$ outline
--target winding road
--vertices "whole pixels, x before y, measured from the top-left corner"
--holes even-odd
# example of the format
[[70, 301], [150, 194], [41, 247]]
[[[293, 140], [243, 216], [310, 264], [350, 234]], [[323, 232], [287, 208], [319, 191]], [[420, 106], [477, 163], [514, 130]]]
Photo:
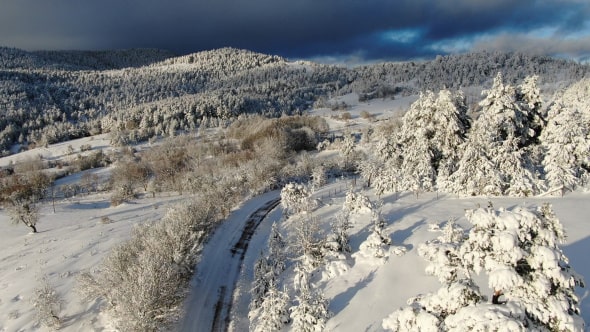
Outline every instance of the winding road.
[[250, 200], [232, 214], [215, 232], [204, 248], [201, 259], [196, 268], [196, 273], [191, 282], [191, 291], [185, 303], [185, 316], [179, 325], [179, 331], [185, 332], [226, 331], [228, 326], [234, 289], [239, 276], [242, 264], [251, 238], [258, 226], [265, 218], [280, 202], [279, 192], [272, 192], [257, 197]]

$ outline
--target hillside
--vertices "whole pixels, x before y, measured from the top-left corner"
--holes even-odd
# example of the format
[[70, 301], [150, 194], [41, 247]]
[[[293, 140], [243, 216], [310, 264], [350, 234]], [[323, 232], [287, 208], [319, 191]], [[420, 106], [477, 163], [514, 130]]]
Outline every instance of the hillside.
[[0, 48], [0, 149], [3, 155], [9, 154], [13, 144], [41, 145], [113, 131], [123, 132], [133, 140], [144, 140], [155, 135], [165, 136], [179, 130], [188, 130], [201, 126], [217, 126], [242, 114], [256, 113], [274, 117], [284, 114], [298, 114], [335, 96], [355, 92], [362, 100], [413, 94], [426, 89], [479, 87], [489, 85], [496, 72], [503, 72], [507, 80], [513, 83], [533, 74], [540, 75], [543, 86], [551, 86], [552, 91], [586, 75], [589, 67], [574, 62], [523, 54], [481, 53], [440, 57], [432, 61], [377, 64], [354, 68], [349, 68], [305, 62], [290, 62], [280, 57], [227, 48], [174, 57], [168, 52], [156, 50], [137, 50], [102, 52], [27, 52], [16, 49]]
[[[0, 133], [7, 156], [0, 157], [0, 253], [0, 274], [8, 276], [0, 281], [0, 331], [27, 331], [56, 327], [65, 331], [92, 330], [158, 331], [224, 328], [234, 331], [300, 330], [305, 328], [350, 331], [408, 330], [412, 327], [479, 326], [512, 326], [514, 330], [561, 325], [578, 332], [589, 319], [588, 292], [581, 279], [590, 274], [583, 258], [589, 249], [590, 229], [586, 221], [590, 168], [590, 109], [587, 67], [572, 62], [513, 54], [471, 54], [416, 63], [381, 64], [354, 68], [330, 66], [227, 48], [177, 57], [155, 56], [144, 66], [115, 69], [119, 62], [104, 54], [89, 57], [53, 55], [40, 60], [40, 54], [3, 49], [27, 66], [0, 70], [3, 85], [21, 93], [3, 95], [2, 105], [19, 104], [25, 108], [12, 109]], [[469, 85], [461, 89], [436, 89], [451, 78]], [[501, 288], [503, 305], [492, 304], [491, 293]], [[106, 70], [79, 70], [93, 64], [113, 68]], [[445, 227], [453, 219], [462, 229]], [[437, 237], [446, 228], [446, 238]]]

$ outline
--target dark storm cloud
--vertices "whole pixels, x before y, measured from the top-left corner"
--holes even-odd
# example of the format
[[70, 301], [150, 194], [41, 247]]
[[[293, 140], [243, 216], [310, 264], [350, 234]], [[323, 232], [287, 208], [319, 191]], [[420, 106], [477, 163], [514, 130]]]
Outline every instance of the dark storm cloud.
[[91, 1], [69, 0], [0, 0], [0, 45], [31, 49], [93, 49], [150, 47], [167, 49], [182, 53], [227, 46], [237, 47], [298, 58], [324, 55], [341, 56], [356, 54], [367, 59], [429, 57], [446, 49], [439, 46], [461, 40], [468, 44], [477, 44], [481, 36], [511, 33], [525, 34], [533, 30], [552, 28], [555, 34], [566, 36], [589, 28], [590, 3], [580, 0], [487, 0], [450, 0], [446, 1], [424, 0], [293, 0], [289, 1], [277, 0], [113, 0]]

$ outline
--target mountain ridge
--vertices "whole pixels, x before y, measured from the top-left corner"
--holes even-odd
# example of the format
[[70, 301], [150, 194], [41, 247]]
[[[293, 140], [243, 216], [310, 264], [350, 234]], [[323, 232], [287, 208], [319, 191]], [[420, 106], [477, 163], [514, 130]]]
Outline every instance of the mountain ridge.
[[394, 97], [399, 94], [410, 95], [426, 90], [459, 89], [474, 86], [488, 86], [496, 72], [502, 71], [507, 82], [514, 83], [529, 75], [539, 75], [544, 84], [559, 83], [563, 87], [582, 78], [589, 72], [590, 66], [571, 61], [516, 53], [483, 52], [444, 56], [429, 61], [387, 62], [350, 68], [343, 66], [287, 60], [281, 57], [230, 47], [176, 56], [166, 51], [145, 49], [113, 51], [41, 51], [29, 52], [12, 48], [0, 47], [0, 148], [1, 154], [7, 154], [15, 143], [42, 145], [110, 131], [144, 130], [133, 135], [138, 139], [145, 139], [154, 135], [167, 135], [179, 130], [190, 130], [205, 124], [215, 125], [243, 114], [262, 114], [273, 117], [283, 114], [298, 114], [333, 96], [356, 93], [363, 99]]

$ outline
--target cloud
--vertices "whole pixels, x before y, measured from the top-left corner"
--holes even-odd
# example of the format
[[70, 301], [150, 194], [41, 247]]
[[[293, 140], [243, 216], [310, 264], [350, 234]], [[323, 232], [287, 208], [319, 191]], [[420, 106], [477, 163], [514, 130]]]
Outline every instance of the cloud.
[[565, 57], [580, 60], [587, 60], [590, 53], [590, 36], [580, 38], [572, 39], [557, 37], [541, 38], [523, 34], [503, 34], [494, 36], [481, 38], [473, 44], [473, 50], [480, 50], [517, 51], [540, 55], [547, 55]]
[[[519, 33], [550, 27], [559, 35], [573, 36], [587, 26], [590, 15], [590, 2], [579, 0], [449, 0], [445, 1], [427, 0], [320, 0], [252, 0], [248, 1], [230, 0], [112, 0], [90, 1], [68, 0], [3, 0], [0, 16], [0, 44], [27, 49], [97, 49], [145, 47], [169, 49], [178, 53], [186, 53], [226, 46], [243, 48], [295, 58], [363, 56], [367, 59], [400, 59], [412, 57], [428, 57], [445, 50], [459, 49], [440, 46], [445, 44], [468, 45], [467, 41], [475, 42], [483, 36]], [[584, 39], [590, 33], [577, 36]]]

